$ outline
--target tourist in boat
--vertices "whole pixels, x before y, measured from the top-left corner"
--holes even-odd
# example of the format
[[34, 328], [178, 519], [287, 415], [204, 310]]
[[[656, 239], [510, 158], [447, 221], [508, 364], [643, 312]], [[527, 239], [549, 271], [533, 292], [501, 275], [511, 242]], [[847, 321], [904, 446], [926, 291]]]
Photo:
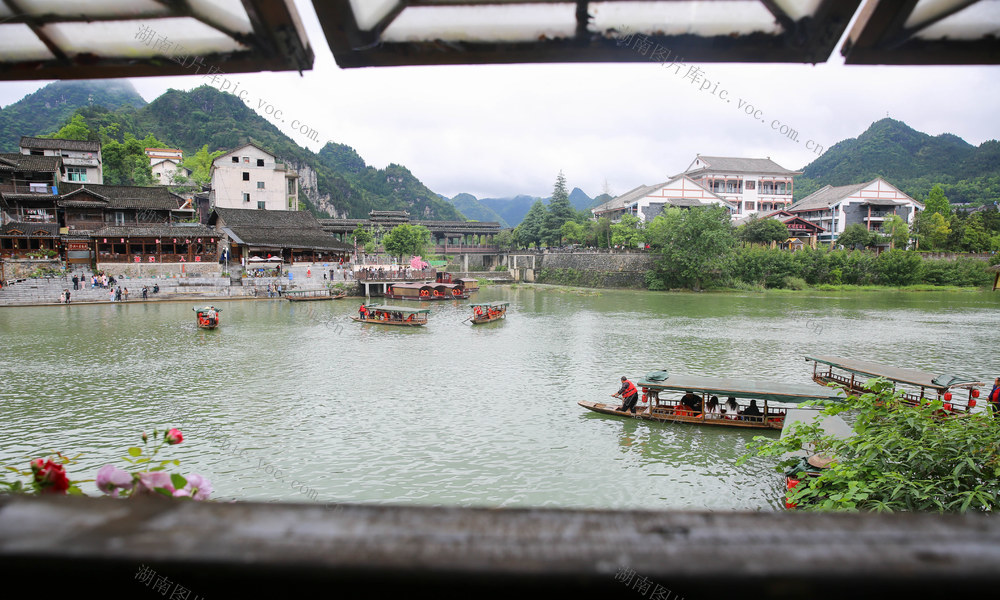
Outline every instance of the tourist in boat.
[[690, 391], [686, 391], [685, 395], [681, 399], [681, 405], [689, 409], [694, 412], [701, 412], [702, 406], [702, 398]]
[[745, 416], [760, 417], [762, 414], [756, 403], [756, 399], [752, 399], [749, 406], [742, 412], [742, 415]]
[[622, 386], [615, 396], [622, 398], [623, 402], [622, 406], [615, 409], [623, 412], [632, 412], [634, 415], [636, 411], [635, 407], [638, 400], [638, 390], [634, 384], [628, 380], [626, 376], [621, 377]]
[[1000, 412], [1000, 376], [995, 381], [994, 385], [988, 397], [988, 399], [993, 409], [993, 414], [996, 415]]
[[720, 409], [721, 411], [720, 403], [718, 397], [713, 395], [709, 400], [707, 404], [705, 412], [706, 414], [706, 418], [716, 419], [720, 418]]
[[368, 312], [366, 306], [362, 303], [359, 308], [358, 312], [359, 314], [359, 318], [363, 320], [364, 319], [366, 318]]

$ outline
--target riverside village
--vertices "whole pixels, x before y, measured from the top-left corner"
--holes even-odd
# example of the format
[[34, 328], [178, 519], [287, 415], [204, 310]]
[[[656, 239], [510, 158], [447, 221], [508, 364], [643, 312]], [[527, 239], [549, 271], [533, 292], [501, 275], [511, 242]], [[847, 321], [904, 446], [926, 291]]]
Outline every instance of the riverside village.
[[1000, 585], [1000, 351], [1000, 122], [989, 99], [1000, 93], [997, 2], [772, 1], [444, 2], [266, 0], [57, 4], [0, 2], [0, 563], [33, 586], [53, 575], [74, 595], [191, 598], [338, 596], [540, 597], [685, 599], [985, 596]]

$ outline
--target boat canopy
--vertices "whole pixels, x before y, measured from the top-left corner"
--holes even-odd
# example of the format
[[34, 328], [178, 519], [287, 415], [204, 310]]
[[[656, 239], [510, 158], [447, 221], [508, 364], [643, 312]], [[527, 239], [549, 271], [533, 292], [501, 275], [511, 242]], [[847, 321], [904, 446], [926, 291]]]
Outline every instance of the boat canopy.
[[193, 307], [192, 310], [198, 312], [206, 312], [210, 310], [213, 310], [217, 312], [221, 312], [222, 310], [221, 308], [217, 308], [213, 306], [204, 306], [202, 307]]
[[389, 305], [366, 305], [366, 308], [371, 311], [399, 312], [406, 314], [418, 314], [429, 313], [431, 309], [425, 308], [413, 308]]
[[720, 400], [730, 396], [747, 399], [757, 399], [776, 402], [793, 403], [822, 400], [843, 400], [844, 396], [838, 394], [839, 390], [814, 384], [798, 384], [763, 382], [744, 379], [721, 378], [681, 375], [669, 375], [662, 379], [655, 379], [656, 373], [648, 375], [639, 383], [640, 387], [648, 388], [654, 391], [688, 391], [720, 396]]
[[985, 384], [971, 377], [946, 374], [939, 375], [915, 369], [901, 368], [868, 361], [830, 356], [807, 356], [805, 360], [828, 365], [854, 373], [871, 377], [881, 377], [899, 383], [907, 384], [919, 387], [944, 391], [951, 387], [979, 387]]
[[494, 301], [496, 302], [478, 303], [470, 303], [471, 308], [472, 307], [497, 308], [504, 308], [509, 306], [509, 302]]

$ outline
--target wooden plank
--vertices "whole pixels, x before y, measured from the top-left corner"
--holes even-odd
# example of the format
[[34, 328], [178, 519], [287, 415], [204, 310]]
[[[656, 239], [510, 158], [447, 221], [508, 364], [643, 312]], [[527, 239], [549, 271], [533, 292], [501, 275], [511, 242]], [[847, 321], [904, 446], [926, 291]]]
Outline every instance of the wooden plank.
[[135, 575], [144, 567], [202, 597], [279, 597], [335, 589], [337, 597], [412, 597], [511, 598], [512, 592], [556, 592], [558, 598], [648, 598], [657, 585], [674, 598], [782, 598], [841, 599], [855, 596], [921, 598], [992, 597], [1000, 581], [1000, 521], [985, 515], [847, 514], [788, 512], [714, 512], [475, 508], [320, 504], [204, 503], [178, 501], [19, 496], [0, 499], [0, 564], [26, 581], [77, 581], [73, 596], [106, 598], [108, 587], [137, 596], [150, 595]]

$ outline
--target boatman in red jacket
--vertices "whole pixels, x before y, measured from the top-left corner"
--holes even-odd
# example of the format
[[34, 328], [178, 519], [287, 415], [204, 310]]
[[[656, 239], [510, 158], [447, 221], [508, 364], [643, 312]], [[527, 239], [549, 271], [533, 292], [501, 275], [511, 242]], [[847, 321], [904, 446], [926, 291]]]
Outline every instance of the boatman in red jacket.
[[615, 410], [626, 412], [636, 413], [636, 405], [638, 401], [638, 390], [634, 384], [628, 380], [626, 376], [621, 376], [622, 385], [619, 391], [614, 395], [623, 399], [623, 405]]

